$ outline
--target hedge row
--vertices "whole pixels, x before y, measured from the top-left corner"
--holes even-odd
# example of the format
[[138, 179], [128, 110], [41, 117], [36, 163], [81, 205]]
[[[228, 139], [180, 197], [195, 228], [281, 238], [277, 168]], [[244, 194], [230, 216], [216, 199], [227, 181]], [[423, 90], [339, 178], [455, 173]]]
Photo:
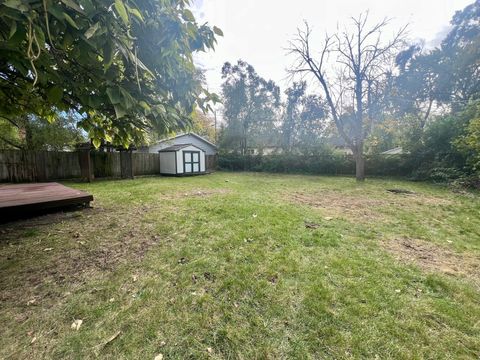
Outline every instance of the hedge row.
[[[327, 154], [311, 155], [281, 154], [279, 155], [253, 155], [221, 154], [219, 157], [219, 168], [223, 170], [236, 171], [250, 171], [261, 172], [309, 174], [338, 175], [355, 175], [355, 162], [352, 156], [334, 153], [325, 153]], [[414, 159], [406, 155], [385, 156], [385, 155], [366, 156], [366, 173], [370, 175], [387, 176], [411, 176], [415, 171], [417, 166]]]

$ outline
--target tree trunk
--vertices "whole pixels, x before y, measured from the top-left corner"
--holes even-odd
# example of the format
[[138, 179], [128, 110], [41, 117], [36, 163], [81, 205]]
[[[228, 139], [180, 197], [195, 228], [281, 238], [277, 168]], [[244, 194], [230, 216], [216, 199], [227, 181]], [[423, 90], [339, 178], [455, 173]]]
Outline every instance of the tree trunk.
[[356, 167], [356, 179], [359, 183], [365, 180], [365, 158], [362, 152], [360, 152], [354, 155]]

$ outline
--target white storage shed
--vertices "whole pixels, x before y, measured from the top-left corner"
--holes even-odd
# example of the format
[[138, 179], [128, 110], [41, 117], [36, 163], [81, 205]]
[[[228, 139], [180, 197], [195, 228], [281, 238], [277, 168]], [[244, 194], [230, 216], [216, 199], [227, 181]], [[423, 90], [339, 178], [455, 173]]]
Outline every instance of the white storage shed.
[[177, 176], [202, 174], [206, 172], [206, 167], [205, 151], [194, 145], [190, 144], [177, 144], [172, 146], [159, 150], [160, 158], [160, 173], [163, 175], [175, 175]]

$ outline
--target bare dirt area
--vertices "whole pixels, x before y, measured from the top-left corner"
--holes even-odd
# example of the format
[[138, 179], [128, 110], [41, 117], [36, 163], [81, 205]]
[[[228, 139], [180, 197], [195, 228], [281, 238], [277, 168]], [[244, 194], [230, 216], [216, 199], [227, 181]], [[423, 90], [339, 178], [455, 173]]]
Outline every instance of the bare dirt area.
[[196, 189], [184, 192], [179, 192], [172, 194], [167, 195], [166, 197], [169, 198], [176, 199], [174, 198], [191, 197], [207, 197], [217, 195], [221, 195], [230, 193], [231, 192], [227, 189]]
[[[141, 221], [151, 207], [140, 207], [135, 208], [113, 209], [94, 208], [72, 213], [61, 213], [51, 214], [1, 225], [0, 257], [4, 263], [0, 270], [0, 274], [7, 271], [9, 276], [0, 276], [0, 301], [5, 304], [22, 305], [29, 301], [35, 302], [41, 299], [55, 301], [60, 298], [63, 285], [73, 286], [80, 285], [90, 279], [104, 275], [114, 270], [118, 265], [131, 261], [140, 261], [149, 248], [162, 240], [155, 234], [153, 224]], [[8, 271], [12, 265], [19, 270], [13, 272]]]
[[423, 240], [403, 238], [382, 242], [382, 246], [399, 261], [405, 263], [413, 263], [425, 271], [442, 273], [455, 276], [464, 276], [474, 280], [477, 282], [480, 281], [480, 258], [467, 254], [459, 254], [448, 249]]
[[330, 192], [313, 193], [303, 192], [295, 192], [287, 195], [287, 199], [294, 203], [310, 206], [317, 209], [321, 209], [329, 216], [335, 216], [368, 220], [380, 216], [376, 209], [377, 208], [388, 204], [388, 202], [380, 199], [372, 199], [362, 196], [354, 196]]
[[452, 202], [446, 199], [438, 198], [417, 193], [405, 194], [394, 194], [385, 192], [384, 197], [376, 198], [364, 193], [352, 194], [347, 194], [333, 191], [317, 192], [313, 192], [297, 191], [297, 192], [286, 194], [286, 197], [290, 202], [310, 206], [317, 209], [321, 209], [327, 216], [342, 217], [363, 221], [367, 221], [384, 217], [381, 209], [386, 207], [390, 208], [395, 207], [399, 208], [410, 207], [435, 206], [449, 205]]

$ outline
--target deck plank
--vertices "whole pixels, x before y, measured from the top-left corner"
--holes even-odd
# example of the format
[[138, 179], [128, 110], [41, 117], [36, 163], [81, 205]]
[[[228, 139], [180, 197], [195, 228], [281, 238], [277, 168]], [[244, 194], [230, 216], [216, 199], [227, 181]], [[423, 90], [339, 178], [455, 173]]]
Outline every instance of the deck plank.
[[87, 204], [93, 200], [93, 196], [85, 192], [67, 187], [58, 183], [53, 182], [49, 183], [17, 184], [0, 185], [0, 214], [7, 214], [10, 212], [26, 212], [65, 206]]

